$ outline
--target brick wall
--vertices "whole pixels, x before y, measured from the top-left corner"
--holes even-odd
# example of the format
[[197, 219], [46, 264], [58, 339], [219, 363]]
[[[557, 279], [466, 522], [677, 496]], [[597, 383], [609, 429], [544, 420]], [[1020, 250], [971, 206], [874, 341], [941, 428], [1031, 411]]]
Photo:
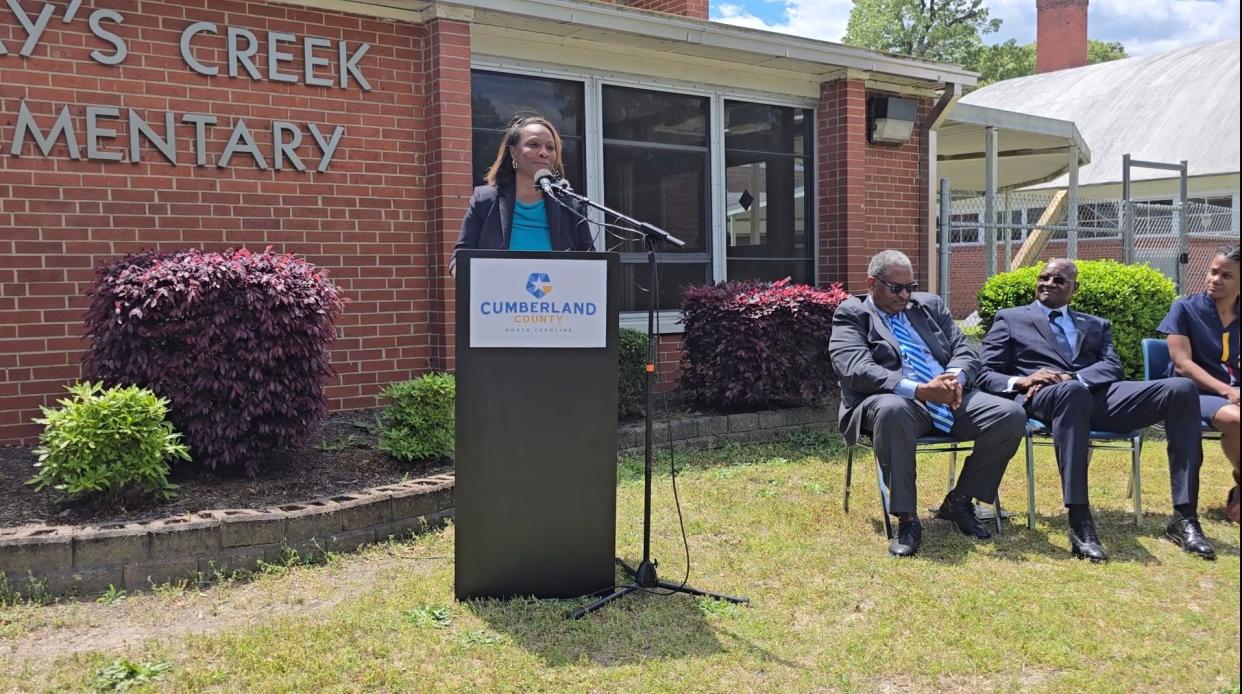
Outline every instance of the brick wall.
[[818, 222], [819, 270], [821, 285], [840, 281], [850, 293], [865, 292], [866, 267], [871, 256], [882, 249], [899, 249], [911, 257], [917, 277], [925, 276], [923, 259], [926, 255], [925, 213], [927, 197], [926, 162], [927, 151], [919, 126], [931, 107], [929, 99], [918, 99], [918, 117], [911, 140], [901, 145], [869, 144], [866, 135], [866, 99], [869, 94], [860, 80], [840, 80], [823, 83], [817, 112], [819, 156], [818, 168], [819, 218]]
[[[373, 406], [380, 385], [424, 372], [433, 362], [428, 316], [435, 300], [427, 270], [442, 265], [443, 250], [427, 244], [428, 194], [424, 181], [429, 123], [442, 129], [431, 134], [441, 152], [458, 145], [423, 93], [425, 28], [416, 25], [257, 2], [143, 2], [115, 0], [106, 5], [124, 15], [124, 24], [104, 23], [127, 43], [129, 55], [120, 65], [103, 65], [89, 58], [91, 50], [112, 50], [87, 28], [87, 8], [68, 24], [62, 21], [68, 2], [53, 2], [57, 12], [29, 58], [16, 55], [27, 35], [9, 9], [0, 9], [0, 38], [9, 54], [0, 56], [0, 294], [0, 440], [29, 439], [38, 433], [29, 420], [63, 393], [63, 385], [80, 376], [81, 318], [95, 267], [110, 257], [142, 249], [265, 247], [302, 254], [330, 271], [349, 299], [332, 357], [341, 373], [328, 390], [334, 408]], [[101, 122], [117, 131], [117, 139], [101, 141], [106, 151], [128, 152], [127, 110], [133, 109], [162, 134], [164, 112], [211, 114], [220, 123], [207, 131], [207, 156], [221, 156], [235, 120], [245, 118], [271, 167], [271, 121], [291, 121], [304, 129], [301, 154], [309, 172], [258, 170], [251, 155], [237, 154], [227, 167], [194, 166], [193, 125], [176, 124], [178, 164], [169, 164], [149, 142], [142, 142], [141, 162], [85, 160], [85, 107], [119, 107], [122, 117]], [[302, 74], [301, 36], [344, 41], [352, 52], [362, 42], [372, 45], [358, 65], [373, 90], [292, 84], [228, 77], [224, 49], [226, 27], [248, 29], [260, 39], [255, 64], [266, 77], [267, 31], [284, 31], [300, 38], [285, 48], [296, 57], [284, 66], [289, 73]], [[28, 138], [19, 158], [8, 154], [23, 102], [45, 134], [66, 105], [84, 158], [72, 161], [63, 136], [47, 157]], [[199, 34], [192, 43], [198, 61], [221, 66], [220, 76], [209, 77], [190, 71], [177, 50], [181, 31], [196, 20], [218, 23], [219, 35]], [[315, 123], [328, 134], [336, 124], [346, 129], [327, 172], [314, 172], [318, 151], [305, 123]], [[458, 42], [438, 53], [469, 63]], [[323, 49], [333, 65], [319, 70], [335, 77], [336, 51]], [[461, 216], [448, 205], [440, 206], [442, 216]], [[452, 188], [434, 192], [441, 198], [461, 192]], [[468, 79], [452, 89], [468, 94]]]

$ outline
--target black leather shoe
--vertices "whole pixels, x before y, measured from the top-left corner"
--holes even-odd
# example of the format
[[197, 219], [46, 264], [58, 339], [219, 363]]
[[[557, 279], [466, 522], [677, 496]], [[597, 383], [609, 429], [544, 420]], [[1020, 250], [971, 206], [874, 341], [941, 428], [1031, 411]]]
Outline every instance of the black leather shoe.
[[976, 515], [973, 500], [968, 495], [960, 495], [955, 492], [950, 492], [945, 498], [936, 515], [938, 518], [952, 521], [960, 532], [979, 540], [986, 540], [992, 537], [991, 533], [985, 528]]
[[917, 517], [913, 518], [900, 520], [898, 526], [895, 538], [890, 542], [889, 553], [896, 557], [909, 557], [917, 553], [921, 544], [921, 524]]
[[1216, 555], [1213, 547], [1204, 534], [1197, 516], [1177, 518], [1166, 527], [1166, 536], [1185, 551], [1199, 556], [1207, 560], [1216, 560]]
[[1107, 562], [1108, 557], [1100, 543], [1092, 520], [1088, 520], [1075, 524], [1071, 523], [1069, 530], [1069, 537], [1072, 555], [1076, 558], [1089, 560], [1094, 563]]

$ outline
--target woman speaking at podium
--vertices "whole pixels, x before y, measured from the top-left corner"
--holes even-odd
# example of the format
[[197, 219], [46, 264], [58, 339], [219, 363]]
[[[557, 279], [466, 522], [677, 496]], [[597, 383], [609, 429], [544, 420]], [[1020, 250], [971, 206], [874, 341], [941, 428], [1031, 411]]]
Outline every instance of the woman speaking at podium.
[[485, 176], [487, 184], [474, 189], [449, 266], [450, 275], [455, 276], [456, 253], [460, 249], [491, 249], [521, 251], [592, 251], [593, 240], [581, 206], [570, 200], [559, 201], [546, 198], [536, 183], [535, 174], [541, 169], [549, 169], [558, 175], [563, 169], [560, 136], [550, 122], [541, 116], [518, 116], [511, 122], [499, 147], [496, 158]]

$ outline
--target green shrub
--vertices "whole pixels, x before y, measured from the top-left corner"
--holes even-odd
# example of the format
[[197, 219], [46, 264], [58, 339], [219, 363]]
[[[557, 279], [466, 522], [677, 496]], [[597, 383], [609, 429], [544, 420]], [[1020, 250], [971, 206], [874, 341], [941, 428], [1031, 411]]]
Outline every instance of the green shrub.
[[379, 448], [390, 455], [406, 462], [452, 457], [454, 451], [455, 439], [455, 377], [450, 373], [431, 373], [416, 379], [390, 385], [380, 395], [391, 402], [381, 415]]
[[644, 380], [647, 344], [647, 334], [641, 331], [623, 328], [618, 331], [618, 415], [622, 417], [632, 414], [641, 414], [644, 406]]
[[167, 401], [148, 390], [133, 386], [104, 389], [102, 383], [82, 382], [67, 388], [73, 397], [60, 400], [61, 409], [42, 408], [45, 417], [33, 420], [45, 426], [37, 449], [36, 476], [27, 482], [40, 490], [50, 487], [72, 499], [100, 494], [113, 501], [124, 492], [136, 489], [165, 498], [173, 497], [176, 486], [168, 482], [169, 457], [190, 461], [189, 449], [179, 441], [181, 436], [166, 419]]
[[[1111, 320], [1114, 345], [1125, 368], [1126, 378], [1142, 379], [1141, 340], [1146, 337], [1157, 337], [1156, 328], [1167, 313], [1176, 296], [1174, 283], [1158, 271], [1147, 265], [1126, 265], [1109, 260], [1077, 261], [1079, 286], [1071, 303], [1072, 309]], [[978, 295], [979, 314], [985, 330], [990, 328], [997, 312], [1005, 308], [1029, 304], [1034, 300], [1036, 278], [1043, 266], [1031, 266], [996, 275], [987, 280]]]

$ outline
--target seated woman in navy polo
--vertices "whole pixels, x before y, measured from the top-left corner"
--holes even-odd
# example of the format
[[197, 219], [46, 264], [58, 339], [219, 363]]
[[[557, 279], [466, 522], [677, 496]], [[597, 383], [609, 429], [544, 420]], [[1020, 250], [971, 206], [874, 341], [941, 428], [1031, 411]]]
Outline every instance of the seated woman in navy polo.
[[1232, 465], [1235, 484], [1227, 497], [1226, 518], [1232, 522], [1239, 522], [1239, 485], [1242, 481], [1239, 465], [1240, 447], [1239, 384], [1239, 322], [1240, 252], [1238, 245], [1219, 250], [1212, 260], [1203, 292], [1177, 300], [1157, 330], [1167, 334], [1171, 363], [1169, 376], [1182, 376], [1192, 379], [1200, 388], [1201, 417], [1222, 433], [1221, 448]]

